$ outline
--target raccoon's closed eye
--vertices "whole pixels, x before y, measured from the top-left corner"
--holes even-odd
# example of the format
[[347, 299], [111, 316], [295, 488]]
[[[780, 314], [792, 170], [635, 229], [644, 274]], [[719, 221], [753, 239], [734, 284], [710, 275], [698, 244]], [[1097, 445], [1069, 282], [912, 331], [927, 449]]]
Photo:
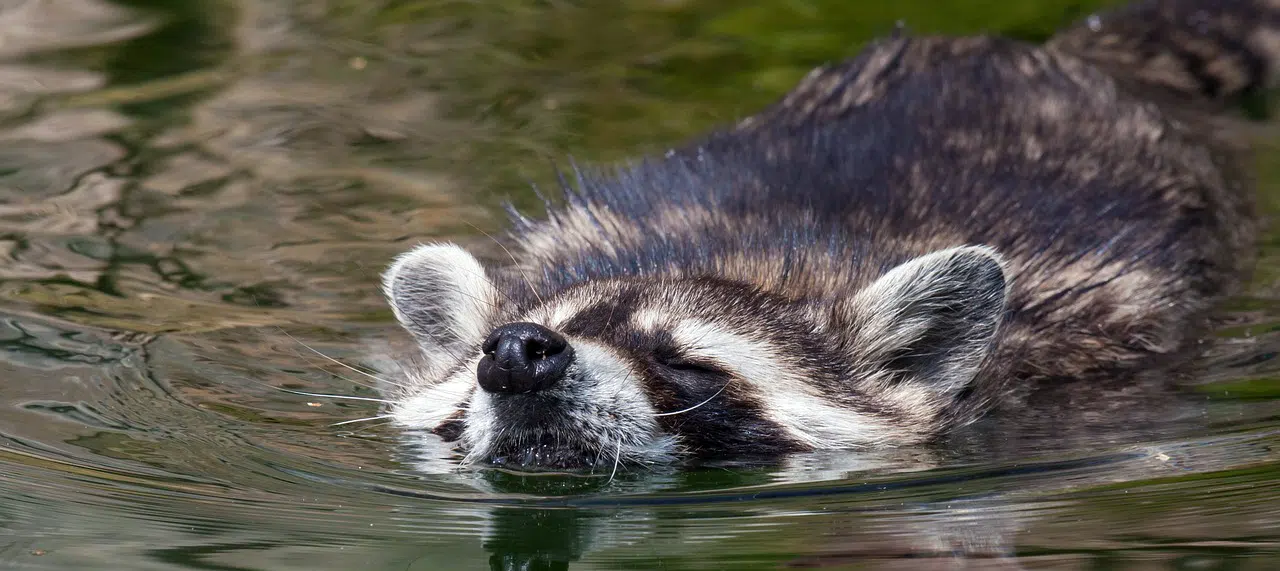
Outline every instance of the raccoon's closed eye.
[[662, 366], [673, 370], [685, 372], [707, 374], [723, 374], [724, 371], [718, 366], [703, 360], [692, 359], [682, 355], [674, 351], [663, 351], [661, 350], [655, 353], [655, 360]]

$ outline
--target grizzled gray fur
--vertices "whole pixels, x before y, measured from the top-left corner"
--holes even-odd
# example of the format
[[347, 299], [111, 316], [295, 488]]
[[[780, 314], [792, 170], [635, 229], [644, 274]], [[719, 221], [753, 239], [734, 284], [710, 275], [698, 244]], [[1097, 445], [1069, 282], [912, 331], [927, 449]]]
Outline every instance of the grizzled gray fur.
[[773, 107], [680, 148], [617, 168], [577, 172], [564, 201], [539, 220], [515, 214], [507, 264], [485, 265], [456, 245], [426, 244], [402, 256], [385, 275], [385, 290], [397, 316], [423, 349], [395, 393], [391, 412], [402, 425], [433, 431], [467, 462], [533, 468], [604, 468], [698, 457], [753, 456], [823, 448], [867, 449], [924, 442], [1038, 386], [1127, 377], [1184, 357], [1204, 311], [1236, 287], [1250, 262], [1255, 225], [1238, 149], [1217, 136], [1212, 114], [1228, 110], [1242, 95], [1271, 83], [1280, 53], [1280, 6], [1269, 0], [1155, 0], [1091, 17], [1040, 46], [994, 37], [898, 37], [873, 43], [851, 60], [817, 69]]

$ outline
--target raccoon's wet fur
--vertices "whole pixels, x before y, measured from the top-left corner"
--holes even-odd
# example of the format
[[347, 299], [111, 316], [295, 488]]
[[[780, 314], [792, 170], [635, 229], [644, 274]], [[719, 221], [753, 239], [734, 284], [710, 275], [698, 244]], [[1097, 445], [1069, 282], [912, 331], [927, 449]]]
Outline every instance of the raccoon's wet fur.
[[897, 37], [873, 43], [852, 60], [817, 69], [773, 107], [689, 145], [621, 168], [576, 172], [563, 203], [537, 221], [515, 213], [507, 265], [487, 266], [456, 245], [426, 244], [400, 257], [385, 275], [385, 290], [397, 317], [419, 343], [423, 356], [408, 367], [390, 412], [399, 423], [433, 432], [453, 446], [462, 461], [529, 468], [605, 468], [712, 456], [769, 455], [807, 449], [887, 447], [922, 442], [968, 422], [1015, 394], [1068, 381], [1114, 383], [1183, 356], [1206, 309], [1233, 290], [1249, 265], [1256, 224], [1236, 147], [1218, 136], [1211, 113], [1231, 110], [1241, 96], [1269, 84], [1280, 53], [1280, 2], [1263, 0], [1162, 0], [1095, 15], [1039, 46], [995, 37]]

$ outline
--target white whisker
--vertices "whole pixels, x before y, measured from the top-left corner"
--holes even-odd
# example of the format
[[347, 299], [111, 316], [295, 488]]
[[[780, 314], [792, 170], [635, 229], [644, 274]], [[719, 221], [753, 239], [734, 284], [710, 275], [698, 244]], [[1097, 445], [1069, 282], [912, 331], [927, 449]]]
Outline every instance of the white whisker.
[[590, 474], [594, 475], [596, 467], [597, 467], [602, 457], [605, 450], [605, 448], [602, 444], [597, 451], [597, 455], [594, 461], [592, 462]]
[[233, 376], [270, 389], [297, 395], [312, 397], [375, 402], [392, 405], [396, 404], [395, 401], [374, 398], [343, 395], [336, 395], [317, 393], [313, 393], [278, 387], [265, 382], [247, 377], [243, 375], [231, 375]]
[[[510, 303], [515, 304], [515, 300], [511, 298], [509, 294], [497, 287], [487, 275], [473, 271], [460, 269], [465, 273], [483, 280], [489, 284], [493, 290], [504, 298]], [[498, 304], [490, 300], [485, 300], [461, 291], [459, 288], [453, 288], [453, 291], [475, 300], [487, 306], [492, 309], [499, 309]]]
[[616, 475], [620, 461], [621, 457], [622, 441], [620, 437], [617, 443], [617, 447], [615, 456], [615, 460], [611, 474], [606, 484], [611, 483], [614, 479]]
[[362, 397], [341, 395], [335, 395], [298, 391], [272, 386], [274, 389], [293, 394], [312, 397], [364, 401], [388, 404], [395, 404], [395, 402], [390, 400], [366, 397]]
[[708, 403], [719, 395], [733, 382], [733, 378], [730, 378], [718, 391], [703, 401], [691, 407], [678, 411], [663, 413], [659, 413], [652, 415], [655, 417], [672, 416], [689, 412], [698, 408]]
[[342, 362], [319, 351], [308, 345], [286, 331], [282, 328], [277, 327], [281, 332], [292, 340], [308, 350], [329, 361], [340, 366], [381, 383], [394, 386], [401, 386], [397, 383], [377, 376], [358, 368]]
[[387, 426], [390, 422], [383, 423], [366, 426], [359, 430], [340, 432], [336, 434], [341, 437], [353, 437], [360, 438], [368, 436], [368, 431], [380, 427]]
[[355, 423], [394, 418], [396, 416], [390, 414], [386, 415], [381, 415], [365, 418], [344, 421], [333, 423], [327, 426], [332, 427]]
[[474, 224], [468, 223], [470, 226], [484, 235], [500, 247], [507, 254], [516, 270], [520, 273], [528, 288], [533, 294], [540, 304], [545, 305], [545, 301], [539, 293], [525, 271], [523, 265], [520, 264], [510, 250], [500, 241]]

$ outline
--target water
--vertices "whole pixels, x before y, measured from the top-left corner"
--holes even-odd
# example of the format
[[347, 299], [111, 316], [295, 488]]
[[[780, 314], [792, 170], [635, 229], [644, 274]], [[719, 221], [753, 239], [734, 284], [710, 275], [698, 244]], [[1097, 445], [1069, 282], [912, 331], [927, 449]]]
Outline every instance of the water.
[[[482, 242], [479, 231], [501, 228], [495, 207], [503, 198], [530, 202], [529, 182], [549, 184], [551, 160], [606, 161], [653, 150], [767, 104], [816, 63], [852, 53], [866, 38], [891, 31], [899, 18], [919, 32], [1001, 31], [1032, 40], [1097, 6], [1088, 2], [901, 1], [884, 6], [833, 0], [557, 2], [410, 0], [0, 0], [0, 403], [0, 567], [24, 569], [952, 569], [1276, 569], [1280, 563], [1280, 232], [1265, 238], [1257, 277], [1207, 342], [1188, 396], [1175, 403], [1133, 403], [1120, 418], [1098, 418], [1070, 426], [980, 426], [943, 449], [801, 456], [775, 468], [732, 467], [556, 478], [490, 473], [421, 474], [398, 433], [377, 421], [334, 425], [379, 414], [376, 402], [305, 397], [301, 392], [377, 397], [361, 376], [316, 356], [307, 346], [350, 363], [401, 337], [377, 291], [377, 274], [393, 255], [427, 238]], [[1261, 159], [1263, 205], [1280, 211], [1280, 161]]]

